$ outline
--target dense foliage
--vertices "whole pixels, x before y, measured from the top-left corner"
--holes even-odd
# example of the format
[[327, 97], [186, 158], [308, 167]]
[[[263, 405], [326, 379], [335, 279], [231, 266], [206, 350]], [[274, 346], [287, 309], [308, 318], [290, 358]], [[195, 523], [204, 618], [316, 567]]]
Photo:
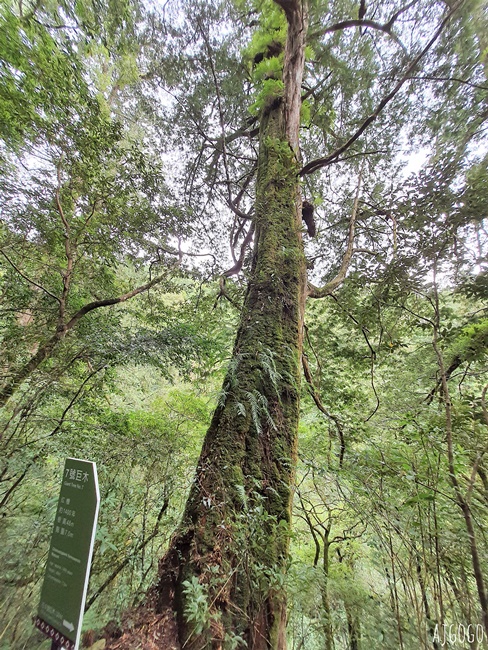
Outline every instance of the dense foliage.
[[[282, 2], [182, 1], [143, 5], [131, 0], [3, 3], [0, 8], [0, 514], [0, 650], [50, 646], [33, 627], [64, 457], [87, 458], [98, 463], [102, 500], [85, 620], [85, 648], [127, 629], [150, 586], [184, 509], [205, 431], [230, 392], [238, 350], [232, 351], [232, 340], [256, 258], [250, 251], [261, 206], [256, 204], [259, 124], [283, 92], [282, 72], [287, 28]], [[288, 648], [342, 650], [488, 647], [488, 500], [486, 372], [488, 335], [487, 230], [488, 13], [485, 0], [360, 3], [312, 0], [302, 86], [300, 146], [293, 154], [315, 225], [303, 229], [310, 286], [305, 318], [299, 435], [293, 518], [286, 574], [257, 561], [273, 518], [260, 488], [236, 481], [233, 500], [240, 503], [233, 543], [240, 545], [250, 587], [261, 593], [270, 588], [288, 593]], [[198, 634], [219, 625], [212, 612], [211, 581], [203, 576], [185, 581], [186, 622]], [[260, 429], [262, 421], [273, 422], [264, 396], [249, 389], [240, 414]], [[282, 365], [268, 349], [256, 348], [266, 385], [272, 390], [283, 377]], [[246, 647], [237, 631], [225, 636], [223, 648]], [[462, 630], [475, 639], [453, 639]], [[278, 156], [292, 158], [288, 146]]]

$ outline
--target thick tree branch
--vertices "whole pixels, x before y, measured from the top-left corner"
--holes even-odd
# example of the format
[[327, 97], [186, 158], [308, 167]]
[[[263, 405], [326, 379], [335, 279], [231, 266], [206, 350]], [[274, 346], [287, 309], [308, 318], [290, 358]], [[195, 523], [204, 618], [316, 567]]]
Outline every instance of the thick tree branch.
[[83, 316], [92, 311], [103, 307], [122, 303], [149, 289], [163, 280], [165, 276], [160, 276], [143, 285], [117, 298], [95, 301], [87, 304], [75, 313], [68, 322], [58, 326], [57, 330], [53, 336], [37, 350], [36, 354], [15, 373], [4, 385], [0, 391], [0, 408], [4, 406], [9, 400], [15, 391], [39, 366], [44, 360], [50, 357], [57, 345], [65, 338], [67, 334], [77, 323]]
[[70, 331], [82, 317], [91, 311], [104, 307], [122, 303], [136, 296], [137, 295], [146, 291], [162, 281], [165, 276], [158, 276], [149, 282], [125, 294], [116, 298], [96, 301], [87, 304], [78, 311], [68, 322], [65, 327], [66, 331]]
[[392, 24], [389, 22], [385, 24], [381, 24], [372, 20], [366, 19], [350, 19], [352, 20], [343, 21], [327, 27], [310, 35], [311, 38], [316, 38], [327, 34], [346, 29], [356, 27], [368, 27], [385, 33], [404, 49], [405, 49], [399, 38], [392, 30]]
[[234, 214], [241, 219], [247, 221], [251, 220], [251, 215], [243, 212], [236, 206], [233, 200], [229, 198], [225, 200], [227, 205]]
[[397, 94], [405, 84], [405, 83], [411, 79], [412, 73], [416, 68], [419, 63], [430, 50], [439, 38], [445, 27], [453, 15], [459, 8], [463, 4], [464, 0], [459, 0], [447, 14], [438, 27], [431, 38], [423, 49], [414, 59], [407, 68], [403, 76], [394, 87], [379, 103], [375, 110], [366, 119], [353, 135], [342, 145], [326, 157], [317, 159], [310, 162], [305, 165], [299, 173], [303, 176], [314, 172], [337, 161], [340, 155], [355, 143], [369, 126], [373, 123], [387, 105]]

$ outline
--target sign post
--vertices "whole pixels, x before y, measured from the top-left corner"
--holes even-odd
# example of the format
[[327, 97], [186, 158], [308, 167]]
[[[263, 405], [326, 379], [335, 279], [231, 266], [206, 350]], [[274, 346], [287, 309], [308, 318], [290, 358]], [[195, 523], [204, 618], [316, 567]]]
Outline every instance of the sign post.
[[100, 499], [96, 466], [94, 462], [68, 458], [65, 463], [61, 488], [42, 589], [40, 602], [35, 626], [53, 641], [52, 648], [63, 648], [67, 650], [77, 650], [79, 645], [83, 615], [88, 583]]

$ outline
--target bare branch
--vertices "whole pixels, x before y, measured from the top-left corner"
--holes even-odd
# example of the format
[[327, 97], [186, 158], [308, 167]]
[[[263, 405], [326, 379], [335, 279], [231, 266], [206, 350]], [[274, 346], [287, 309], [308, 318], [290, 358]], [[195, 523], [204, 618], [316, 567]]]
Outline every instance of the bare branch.
[[68, 322], [65, 327], [65, 330], [68, 331], [73, 328], [76, 323], [86, 314], [96, 309], [103, 307], [122, 303], [136, 296], [137, 295], [146, 291], [162, 281], [165, 276], [158, 276], [149, 282], [141, 286], [136, 288], [131, 291], [116, 298], [94, 301], [85, 305], [79, 310], [74, 315]]
[[386, 24], [386, 26], [393, 26], [394, 22], [398, 19], [401, 14], [405, 12], [417, 3], [420, 0], [412, 0], [412, 1], [403, 7], [402, 7], [396, 12], [391, 17]]
[[229, 197], [227, 201], [228, 206], [239, 218], [247, 221], [251, 219], [250, 212], [248, 215], [240, 210], [239, 205], [242, 198], [252, 180], [257, 169], [257, 165], [255, 165], [246, 176], [243, 184], [236, 197], [232, 199], [229, 191]]
[[350, 154], [342, 158], [338, 158], [335, 162], [340, 163], [340, 162], [344, 162], [351, 159], [352, 158], [364, 156], [382, 154], [386, 154], [387, 152], [388, 151], [382, 149], [378, 149], [376, 150], [369, 150]]
[[214, 310], [217, 306], [218, 302], [220, 298], [224, 298], [228, 301], [240, 312], [240, 307], [228, 294], [225, 287], [226, 283], [226, 276], [221, 276], [219, 280], [219, 292], [215, 300], [213, 306]]
[[405, 50], [406, 49], [396, 34], [392, 30], [392, 24], [389, 22], [385, 24], [381, 24], [372, 20], [366, 19], [350, 19], [352, 20], [343, 21], [327, 27], [310, 35], [311, 38], [314, 38], [345, 29], [356, 27], [362, 27], [371, 28], [385, 33], [390, 37]]
[[252, 223], [245, 238], [244, 239], [242, 244], [239, 258], [234, 266], [223, 274], [226, 278], [236, 274], [240, 272], [242, 268], [246, 251], [252, 239], [254, 232], [254, 223]]
[[344, 433], [339, 418], [326, 410], [322, 403], [320, 397], [314, 384], [312, 375], [308, 364], [308, 360], [305, 354], [302, 354], [302, 364], [305, 378], [309, 387], [309, 392], [318, 409], [331, 420], [333, 421], [336, 426], [339, 435], [340, 443], [339, 466], [342, 469], [345, 450], [345, 444]]
[[357, 189], [350, 220], [347, 247], [342, 262], [341, 267], [336, 277], [324, 286], [319, 288], [309, 283], [308, 288], [308, 296], [312, 298], [322, 298], [332, 293], [344, 280], [352, 258], [354, 250], [354, 243], [355, 225], [357, 217], [359, 201], [359, 197], [362, 179], [362, 174], [364, 165], [364, 161], [359, 174]]

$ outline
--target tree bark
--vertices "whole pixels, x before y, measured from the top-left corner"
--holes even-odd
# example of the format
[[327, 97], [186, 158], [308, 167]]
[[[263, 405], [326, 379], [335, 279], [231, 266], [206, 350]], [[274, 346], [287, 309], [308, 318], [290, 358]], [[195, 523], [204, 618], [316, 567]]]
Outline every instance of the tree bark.
[[[305, 276], [305, 262], [301, 238], [301, 202], [297, 180], [298, 166], [293, 152], [283, 135], [282, 102], [262, 118], [256, 213], [256, 233], [252, 274], [234, 347], [233, 359], [223, 386], [222, 397], [206, 436], [193, 485], [180, 529], [163, 563], [163, 571], [157, 590], [161, 607], [175, 593], [180, 643], [189, 649], [223, 647], [225, 635], [235, 634], [243, 638], [251, 650], [285, 649], [285, 599], [280, 585], [287, 555], [296, 451], [296, 440], [299, 412], [299, 361], [301, 353]], [[208, 600], [208, 628], [195, 635], [195, 621], [187, 620], [193, 594], [187, 594], [183, 582], [197, 578]]]
[[163, 619], [168, 612], [176, 614], [178, 644], [186, 650], [221, 649], [245, 646], [235, 638], [240, 637], [249, 650], [286, 650], [286, 605], [283, 581], [288, 550], [297, 448], [300, 371], [306, 286], [306, 266], [302, 238], [298, 142], [301, 85], [304, 63], [304, 45], [307, 23], [305, 2], [279, 3], [286, 12], [288, 29], [283, 76], [285, 82], [283, 95], [269, 97], [262, 108], [254, 221], [255, 227], [254, 249], [250, 278], [230, 365], [224, 382], [220, 400], [205, 438], [195, 477], [181, 523], [160, 566], [160, 578], [150, 592], [145, 607], [151, 606]]

